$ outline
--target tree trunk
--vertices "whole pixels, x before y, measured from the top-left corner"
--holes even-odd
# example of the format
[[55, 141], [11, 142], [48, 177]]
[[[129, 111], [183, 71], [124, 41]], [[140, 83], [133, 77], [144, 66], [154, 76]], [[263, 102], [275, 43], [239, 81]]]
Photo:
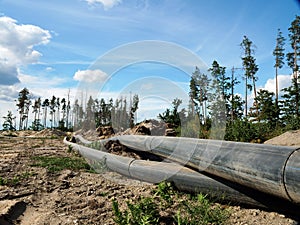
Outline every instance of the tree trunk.
[[253, 76], [253, 86], [254, 96], [254, 100], [256, 111], [257, 116], [258, 114], [258, 104], [256, 99], [257, 95], [256, 90], [255, 78]]
[[247, 117], [248, 111], [247, 106], [248, 108], [248, 103], [247, 105], [248, 101], [247, 99], [248, 89], [248, 79], [246, 74], [245, 79], [246, 88], [245, 91], [245, 117]]

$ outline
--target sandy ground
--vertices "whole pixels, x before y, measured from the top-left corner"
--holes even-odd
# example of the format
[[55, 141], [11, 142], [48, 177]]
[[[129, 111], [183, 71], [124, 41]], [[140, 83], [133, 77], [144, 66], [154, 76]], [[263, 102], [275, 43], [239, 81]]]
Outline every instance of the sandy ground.
[[[30, 137], [20, 137], [28, 134], [21, 133], [16, 133], [19, 137], [7, 137], [0, 133], [0, 177], [8, 179], [12, 182], [17, 178], [16, 184], [0, 185], [0, 225], [7, 225], [15, 224], [28, 225], [42, 225], [47, 224], [51, 225], [82, 224], [115, 224], [113, 220], [112, 203], [113, 198], [117, 199], [121, 204], [129, 200], [135, 199], [141, 196], [151, 196], [156, 185], [154, 185], [124, 178], [115, 173], [109, 172], [98, 174], [81, 171], [65, 170], [55, 173], [51, 173], [44, 168], [32, 166], [33, 162], [32, 158], [36, 156], [59, 156], [76, 157], [73, 152], [68, 151], [68, 146], [63, 144], [61, 134], [48, 132], [42, 133], [30, 133]], [[259, 209], [249, 209], [238, 206], [224, 206], [230, 210], [231, 214], [228, 224], [261, 225], [268, 224], [276, 225], [300, 224], [286, 215], [279, 214], [275, 212], [269, 212]], [[60, 138], [53, 138], [58, 135]]]

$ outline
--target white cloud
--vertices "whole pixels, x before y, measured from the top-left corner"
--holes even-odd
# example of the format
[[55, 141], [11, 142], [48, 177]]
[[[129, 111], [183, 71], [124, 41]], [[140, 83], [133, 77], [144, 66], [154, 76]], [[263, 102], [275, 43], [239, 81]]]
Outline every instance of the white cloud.
[[[278, 75], [278, 83], [279, 95], [283, 88], [289, 87], [291, 84], [291, 80], [292, 76], [290, 75]], [[263, 89], [270, 91], [274, 93], [276, 92], [276, 82], [275, 78], [271, 78], [273, 79], [268, 79]]]
[[94, 70], [79, 70], [74, 74], [73, 79], [79, 81], [81, 81], [89, 83], [100, 82], [104, 82], [108, 77], [108, 75], [104, 72], [98, 69]]
[[101, 3], [103, 6], [105, 10], [107, 10], [121, 3], [123, 1], [121, 0], [86, 0], [87, 3], [91, 5], [98, 4], [96, 3]]
[[14, 86], [8, 86], [0, 85], [0, 101], [2, 101], [13, 102], [16, 98], [17, 100], [18, 95], [18, 91], [16, 90]]
[[36, 63], [42, 54], [34, 49], [35, 46], [48, 43], [51, 37], [50, 32], [39, 27], [38, 26], [30, 25], [17, 24], [17, 21], [9, 17], [3, 16], [0, 19], [0, 53], [1, 51], [0, 59], [0, 84], [5, 85], [11, 85], [19, 82], [18, 75], [19, 75], [18, 70], [20, 66], [29, 64]]
[[49, 72], [51, 72], [55, 70], [53, 67], [46, 67], [46, 69], [45, 70]]

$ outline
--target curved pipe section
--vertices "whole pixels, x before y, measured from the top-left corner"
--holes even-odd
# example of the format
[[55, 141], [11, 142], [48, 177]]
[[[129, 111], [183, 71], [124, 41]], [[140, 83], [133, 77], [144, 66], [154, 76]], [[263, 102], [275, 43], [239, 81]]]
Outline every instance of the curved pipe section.
[[230, 181], [246, 187], [282, 198], [300, 205], [300, 154], [298, 148], [294, 147], [287, 147], [268, 145], [244, 143], [215, 140], [210, 140], [187, 138], [156, 136], [149, 136], [125, 135], [123, 136], [117, 136], [112, 139], [119, 140], [121, 144], [136, 150], [144, 151], [148, 151], [152, 153], [191, 167], [201, 172], [206, 172], [212, 175], [223, 178]]
[[[265, 205], [227, 185], [199, 173], [191, 169], [187, 168], [175, 163], [158, 162], [154, 161], [138, 160], [132, 158], [124, 157], [93, 149], [70, 142], [65, 138], [63, 143], [70, 145], [83, 156], [96, 171], [97, 172], [103, 172], [103, 163], [110, 170], [131, 178], [153, 183], [158, 183], [165, 180], [174, 183], [175, 187], [182, 191], [195, 192], [202, 192], [216, 197], [220, 199], [238, 203], [265, 208]], [[101, 143], [105, 143], [105, 141], [101, 141]]]

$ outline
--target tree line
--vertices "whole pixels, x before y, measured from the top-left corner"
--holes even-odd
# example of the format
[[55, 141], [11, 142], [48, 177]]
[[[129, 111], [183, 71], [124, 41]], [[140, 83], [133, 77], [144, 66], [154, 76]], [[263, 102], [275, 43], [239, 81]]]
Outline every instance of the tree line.
[[[135, 113], [138, 108], [139, 99], [138, 95], [133, 95], [128, 102], [127, 97], [122, 97], [114, 101], [112, 98], [105, 100], [104, 98], [98, 99], [93, 99], [91, 95], [86, 104], [80, 103], [77, 98], [72, 106], [70, 102], [69, 92], [67, 98], [60, 98], [53, 95], [52, 98], [41, 99], [40, 97], [33, 99], [32, 95], [27, 88], [23, 88], [19, 93], [18, 99], [16, 101], [19, 115], [18, 120], [10, 110], [6, 116], [4, 116], [3, 130], [30, 130], [39, 131], [46, 128], [54, 128], [66, 131], [71, 131], [74, 129], [83, 129], [87, 130], [101, 126], [110, 126], [114, 125], [115, 130], [121, 130], [129, 127], [133, 127], [135, 122]], [[31, 121], [29, 115], [32, 115]], [[18, 128], [17, 125], [17, 119], [18, 121]]]
[[[191, 76], [189, 97], [190, 101], [188, 109], [178, 110], [181, 100], [176, 98], [173, 102], [173, 109], [168, 109], [157, 117], [164, 121], [174, 123], [183, 136], [190, 136], [204, 138], [218, 138], [235, 141], [252, 141], [261, 142], [287, 130], [296, 129], [300, 129], [300, 92], [299, 88], [300, 82], [299, 64], [300, 52], [300, 16], [296, 16], [288, 29], [288, 40], [292, 51], [285, 53], [285, 43], [287, 40], [283, 35], [280, 29], [278, 29], [273, 52], [274, 60], [276, 89], [275, 93], [262, 89], [257, 90], [256, 84], [258, 80], [257, 73], [259, 69], [255, 57], [255, 46], [248, 36], [244, 36], [240, 44], [242, 56], [241, 55], [242, 68], [232, 68], [230, 75], [226, 74], [226, 68], [222, 66], [215, 60], [207, 71], [203, 72], [197, 67]], [[283, 95], [279, 97], [278, 80], [278, 73], [285, 63], [291, 68], [292, 78], [291, 84], [289, 87], [282, 89]], [[244, 100], [240, 95], [235, 93], [236, 85], [242, 83], [234, 75], [237, 69], [243, 71], [243, 80], [245, 87]], [[252, 92], [254, 96], [253, 105], [249, 106], [248, 95]], [[213, 130], [212, 126], [220, 128]], [[208, 71], [211, 76], [206, 75]]]
[[[188, 108], [179, 110], [182, 100], [175, 97], [171, 108], [158, 115], [158, 119], [165, 122], [174, 124], [181, 136], [208, 138], [219, 138], [236, 141], [263, 141], [286, 130], [300, 129], [300, 92], [299, 88], [300, 82], [299, 64], [300, 52], [300, 16], [296, 16], [288, 29], [288, 38], [284, 37], [282, 31], [278, 29], [273, 51], [276, 89], [275, 93], [262, 89], [257, 90], [256, 84], [258, 80], [257, 74], [259, 67], [256, 62], [254, 43], [245, 35], [240, 43], [242, 68], [231, 68], [231, 74], [226, 74], [226, 68], [214, 60], [208, 70], [203, 72], [197, 67], [191, 75], [189, 86], [189, 93], [190, 100]], [[47, 127], [54, 127], [64, 130], [72, 129], [77, 126], [77, 128], [85, 128], [111, 125], [118, 130], [134, 126], [135, 113], [138, 108], [139, 98], [135, 94], [131, 99], [122, 98], [114, 100], [96, 99], [90, 97], [85, 105], [76, 100], [74, 104], [70, 104], [69, 96], [61, 99], [54, 96], [49, 99], [35, 99], [33, 103], [28, 90], [25, 88], [19, 92], [17, 104], [19, 115], [19, 130], [26, 129], [40, 130]], [[292, 78], [291, 85], [283, 90], [278, 89], [278, 73], [285, 63], [291, 68]], [[9, 111], [3, 125], [3, 129], [16, 129], [15, 117]], [[236, 87], [240, 84], [244, 85], [244, 99], [236, 91]], [[244, 72], [242, 82], [236, 78], [235, 73], [238, 69]], [[33, 116], [33, 123], [29, 126], [28, 121], [31, 105]], [[251, 107], [248, 98], [249, 93], [253, 93], [254, 97]], [[285, 52], [286, 40], [290, 46], [291, 52]], [[283, 96], [278, 95], [280, 91], [284, 92]], [[220, 128], [212, 130], [212, 127]], [[49, 119], [50, 124], [46, 124]]]

